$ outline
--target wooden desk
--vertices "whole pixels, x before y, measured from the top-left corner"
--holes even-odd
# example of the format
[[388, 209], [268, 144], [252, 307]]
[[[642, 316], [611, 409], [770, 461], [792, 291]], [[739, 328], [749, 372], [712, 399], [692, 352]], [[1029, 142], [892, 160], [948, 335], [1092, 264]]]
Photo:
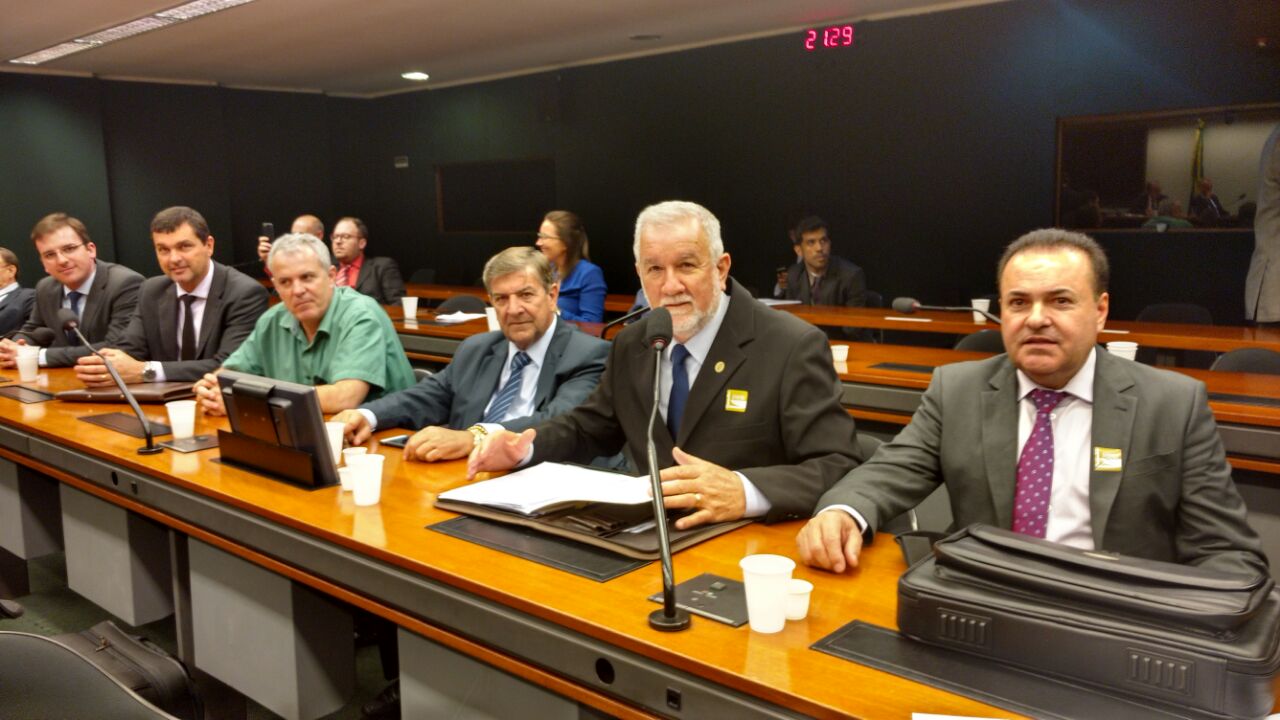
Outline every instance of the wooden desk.
[[[813, 651], [808, 646], [854, 618], [894, 628], [897, 577], [905, 567], [895, 545], [885, 537], [867, 549], [857, 574], [836, 576], [800, 567], [795, 575], [815, 582], [809, 617], [774, 635], [759, 635], [695, 617], [690, 631], [666, 635], [649, 629], [645, 618], [655, 606], [644, 599], [661, 587], [660, 569], [656, 563], [601, 584], [427, 530], [424, 526], [452, 516], [431, 506], [436, 493], [461, 483], [462, 462], [427, 464], [402, 462], [399, 452], [372, 447], [386, 456], [387, 471], [380, 505], [358, 509], [338, 488], [306, 491], [215, 462], [217, 450], [137, 456], [139, 440], [77, 421], [78, 416], [124, 407], [54, 402], [26, 405], [0, 397], [0, 456], [33, 468], [65, 483], [304, 585], [387, 618], [413, 632], [558, 693], [619, 717], [649, 717], [672, 712], [665, 707], [668, 687], [682, 693], [684, 717], [779, 717], [800, 714], [822, 717], [907, 718], [913, 710], [960, 715], [1011, 717], [1010, 713]], [[677, 580], [708, 572], [737, 578], [737, 560], [748, 553], [772, 552], [793, 556], [798, 522], [768, 526], [753, 524], [676, 555]], [[42, 372], [51, 391], [76, 385], [69, 369]], [[610, 684], [596, 674], [600, 662], [609, 662], [617, 675]], [[197, 433], [225, 426], [223, 420], [200, 417]], [[148, 406], [149, 415], [160, 418], [160, 406]]]
[[[1133, 341], [1146, 346], [1174, 349], [1205, 350], [1223, 352], [1246, 347], [1262, 347], [1280, 352], [1280, 330], [1272, 328], [1139, 322], [1109, 320], [1098, 341], [1103, 343], [1115, 340]], [[910, 315], [904, 315], [885, 308], [856, 308], [829, 306], [779, 305], [776, 309], [791, 313], [816, 325], [842, 326], [911, 332], [923, 332], [965, 335], [984, 329], [998, 330], [999, 326], [992, 323], [974, 323], [969, 313], [923, 311]]]
[[[468, 295], [477, 297], [488, 303], [488, 294], [483, 287], [449, 285], [408, 283], [406, 287], [408, 295], [431, 300], [445, 300], [458, 295]], [[634, 302], [634, 295], [618, 294], [607, 294], [605, 302], [605, 312], [624, 313], [631, 308]]]

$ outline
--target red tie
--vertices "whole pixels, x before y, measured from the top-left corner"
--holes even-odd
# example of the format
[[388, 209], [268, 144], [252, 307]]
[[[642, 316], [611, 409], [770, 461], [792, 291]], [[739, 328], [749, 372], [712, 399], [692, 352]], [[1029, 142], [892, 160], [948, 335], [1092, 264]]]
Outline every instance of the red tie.
[[349, 287], [349, 279], [351, 267], [351, 264], [345, 264], [340, 269], [337, 278], [336, 283], [338, 286]]

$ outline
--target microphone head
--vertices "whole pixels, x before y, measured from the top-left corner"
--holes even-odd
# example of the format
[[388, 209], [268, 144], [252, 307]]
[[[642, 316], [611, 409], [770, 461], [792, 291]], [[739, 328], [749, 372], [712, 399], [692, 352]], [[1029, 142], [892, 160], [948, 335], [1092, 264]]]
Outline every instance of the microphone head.
[[56, 337], [55, 333], [52, 329], [45, 327], [38, 327], [28, 332], [18, 334], [24, 336], [30, 341], [30, 344], [42, 347], [46, 347], [52, 344]]
[[669, 310], [663, 307], [657, 307], [651, 311], [645, 321], [646, 325], [646, 344], [657, 349], [663, 349], [670, 343], [673, 332], [672, 320]]
[[898, 297], [892, 301], [892, 307], [894, 311], [904, 314], [913, 314], [919, 307], [919, 303], [916, 299], [908, 297]]
[[59, 325], [63, 331], [70, 331], [78, 327], [78, 317], [75, 312], [67, 308], [63, 308], [57, 311], [56, 319]]

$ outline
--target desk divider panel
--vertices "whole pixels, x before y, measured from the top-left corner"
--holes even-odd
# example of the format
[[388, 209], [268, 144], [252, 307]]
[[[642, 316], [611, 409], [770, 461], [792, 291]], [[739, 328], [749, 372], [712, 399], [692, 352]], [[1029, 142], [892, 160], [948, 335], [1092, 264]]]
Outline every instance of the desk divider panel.
[[6, 460], [0, 459], [0, 547], [24, 560], [34, 559], [61, 550], [63, 539], [58, 483], [52, 479]]
[[67, 485], [60, 485], [68, 587], [129, 624], [136, 626], [162, 619], [173, 613], [171, 570], [167, 529], [157, 523]]
[[506, 718], [538, 718], [542, 720], [579, 720], [578, 704], [401, 628], [397, 632], [401, 695], [401, 717], [419, 720], [446, 720], [463, 717], [469, 720], [500, 720]]
[[354, 687], [354, 626], [349, 610], [313, 590], [197, 540], [188, 539], [193, 651], [196, 667], [288, 720], [310, 720], [342, 708]]

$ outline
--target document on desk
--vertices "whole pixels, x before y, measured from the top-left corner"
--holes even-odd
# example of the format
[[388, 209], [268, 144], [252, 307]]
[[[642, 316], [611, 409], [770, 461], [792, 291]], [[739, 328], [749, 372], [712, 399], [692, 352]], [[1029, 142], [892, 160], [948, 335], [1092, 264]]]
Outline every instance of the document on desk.
[[482, 319], [487, 316], [483, 313], [477, 313], [455, 312], [451, 313], [438, 315], [434, 318], [435, 322], [446, 324], [459, 324], [478, 319]]
[[801, 300], [791, 299], [758, 298], [758, 301], [762, 304], [772, 307], [787, 305], [796, 305], [801, 304]]
[[634, 505], [651, 503], [648, 476], [632, 476], [580, 466], [557, 463], [539, 463], [499, 478], [463, 486], [442, 493], [438, 496], [440, 500], [471, 503], [532, 516], [538, 515], [568, 505], [595, 502], [625, 505]]

